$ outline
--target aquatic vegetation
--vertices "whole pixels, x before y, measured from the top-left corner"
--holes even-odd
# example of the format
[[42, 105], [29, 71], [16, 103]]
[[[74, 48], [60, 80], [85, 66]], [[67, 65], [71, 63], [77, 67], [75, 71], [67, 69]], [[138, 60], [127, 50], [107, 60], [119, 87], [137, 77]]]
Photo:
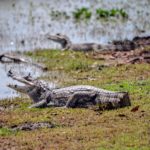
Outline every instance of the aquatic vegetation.
[[92, 12], [87, 8], [83, 7], [79, 9], [77, 9], [77, 10], [73, 12], [73, 16], [76, 20], [85, 19], [86, 19], [86, 20], [91, 18], [92, 14]]
[[127, 18], [128, 16], [128, 14], [122, 9], [115, 9], [107, 10], [100, 8], [96, 10], [97, 17], [98, 19], [101, 18], [103, 18], [116, 17], [121, 16], [123, 18]]
[[65, 19], [69, 19], [70, 17], [65, 11], [61, 11], [55, 10], [57, 11], [53, 10], [52, 10], [50, 14], [50, 15], [52, 18], [53, 19], [59, 19], [64, 18]]
[[[128, 18], [128, 14], [124, 11], [126, 10], [120, 9], [115, 9], [115, 8], [110, 10], [102, 9], [103, 8], [100, 8], [96, 9], [96, 11], [97, 19], [104, 18], [106, 19], [112, 17], [121, 17], [125, 19], [126, 18]], [[79, 21], [83, 20], [87, 20], [91, 19], [92, 13], [93, 12], [88, 9], [90, 8], [83, 7], [81, 8], [79, 8], [72, 12], [73, 16], [74, 19], [78, 21], [81, 20]], [[65, 11], [61, 11], [63, 12], [57, 10], [57, 11], [52, 10], [50, 14], [51, 15], [53, 19], [59, 19], [63, 18], [68, 19], [72, 16], [68, 15]]]

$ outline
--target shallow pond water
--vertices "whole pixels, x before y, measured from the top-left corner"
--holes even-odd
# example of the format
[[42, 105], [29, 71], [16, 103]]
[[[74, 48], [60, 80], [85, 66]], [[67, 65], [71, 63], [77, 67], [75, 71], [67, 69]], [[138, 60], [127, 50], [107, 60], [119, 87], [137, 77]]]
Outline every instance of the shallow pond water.
[[[0, 1], [0, 48], [2, 51], [17, 50], [28, 50], [48, 48], [57, 48], [58, 45], [46, 39], [45, 35], [48, 33], [50, 34], [61, 33], [66, 34], [70, 37], [73, 42], [90, 42], [105, 43], [109, 42], [113, 40], [130, 39], [136, 36], [150, 35], [150, 1], [148, 0], [97, 0], [80, 0], [76, 1], [70, 0], [65, 1], [61, 0], [53, 0], [49, 1], [45, 0], [35, 0], [37, 1], [29, 0], [19, 0], [14, 0], [12, 1]], [[107, 20], [105, 19], [97, 19], [96, 12], [97, 8], [101, 8], [106, 10], [115, 9], [123, 9], [128, 15], [128, 19], [122, 19], [118, 17], [111, 17]], [[81, 19], [78, 23], [73, 17], [73, 12], [82, 7], [88, 8], [92, 13], [91, 18], [87, 20]]]
[[[20, 85], [22, 84], [18, 82], [13, 80], [9, 77], [8, 78], [7, 73], [11, 68], [11, 70], [19, 75], [25, 76], [26, 74], [27, 76], [29, 72], [34, 78], [37, 78], [44, 75], [43, 71], [40, 69], [31, 65], [23, 64], [1, 64], [0, 62], [0, 99], [12, 98], [18, 96], [19, 96], [20, 93], [18, 93], [15, 91], [7, 87], [8, 84], [16, 84]], [[49, 87], [53, 88], [55, 87], [55, 83], [52, 83], [52, 82], [48, 84], [49, 86]]]

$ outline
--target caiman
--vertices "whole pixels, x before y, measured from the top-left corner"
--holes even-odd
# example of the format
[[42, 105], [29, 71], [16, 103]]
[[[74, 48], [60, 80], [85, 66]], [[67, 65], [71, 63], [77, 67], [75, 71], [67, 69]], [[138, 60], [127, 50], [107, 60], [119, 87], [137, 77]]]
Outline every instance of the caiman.
[[48, 39], [56, 42], [60, 44], [62, 48], [62, 50], [68, 50], [79, 51], [83, 51], [88, 52], [86, 51], [91, 51], [95, 50], [95, 51], [100, 49], [103, 50], [106, 48], [104, 45], [93, 43], [85, 43], [77, 44], [73, 44], [68, 36], [58, 33], [55, 35], [47, 35], [47, 37]]
[[149, 45], [150, 45], [150, 38], [149, 36], [145, 37], [136, 37], [132, 40], [116, 41], [114, 41], [106, 45], [94, 43], [82, 43], [78, 44], [72, 43], [72, 42], [69, 37], [60, 33], [55, 34], [57, 35], [51, 35], [47, 34], [46, 37], [50, 40], [54, 41], [60, 44], [62, 48], [62, 50], [67, 50], [82, 51], [86, 52], [87, 51], [100, 51], [105, 50], [122, 51], [128, 51], [133, 50], [142, 46]]
[[86, 85], [77, 85], [61, 88], [56, 88], [52, 89], [38, 80], [34, 80], [29, 76], [24, 77], [18, 76], [9, 71], [8, 76], [15, 80], [16, 80], [25, 84], [26, 85], [22, 86], [10, 84], [7, 86], [15, 90], [26, 94], [32, 99], [34, 104], [33, 104], [28, 108], [31, 108], [36, 107], [34, 108], [43, 107], [53, 107], [74, 108], [87, 108], [96, 105], [105, 105], [105, 108], [108, 109], [118, 108], [128, 106], [132, 105], [131, 104], [129, 96], [127, 92], [115, 92], [106, 90], [92, 86]]

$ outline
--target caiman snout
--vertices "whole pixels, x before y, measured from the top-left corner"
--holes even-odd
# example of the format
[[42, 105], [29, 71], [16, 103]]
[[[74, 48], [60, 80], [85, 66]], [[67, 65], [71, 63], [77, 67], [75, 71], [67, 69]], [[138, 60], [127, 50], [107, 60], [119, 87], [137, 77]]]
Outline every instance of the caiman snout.
[[7, 86], [12, 89], [22, 93], [27, 93], [30, 89], [30, 87], [28, 86], [22, 86], [14, 84], [8, 84]]

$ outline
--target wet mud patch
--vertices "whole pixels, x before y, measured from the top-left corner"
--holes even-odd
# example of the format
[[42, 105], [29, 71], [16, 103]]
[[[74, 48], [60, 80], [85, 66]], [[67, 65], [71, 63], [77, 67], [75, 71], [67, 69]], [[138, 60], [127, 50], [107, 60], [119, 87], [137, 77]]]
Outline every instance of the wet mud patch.
[[10, 127], [11, 130], [16, 131], [20, 131], [21, 130], [26, 131], [30, 131], [42, 128], [54, 128], [57, 126], [50, 122], [38, 122], [34, 123], [30, 122], [25, 122], [25, 123], [17, 125], [14, 125]]

